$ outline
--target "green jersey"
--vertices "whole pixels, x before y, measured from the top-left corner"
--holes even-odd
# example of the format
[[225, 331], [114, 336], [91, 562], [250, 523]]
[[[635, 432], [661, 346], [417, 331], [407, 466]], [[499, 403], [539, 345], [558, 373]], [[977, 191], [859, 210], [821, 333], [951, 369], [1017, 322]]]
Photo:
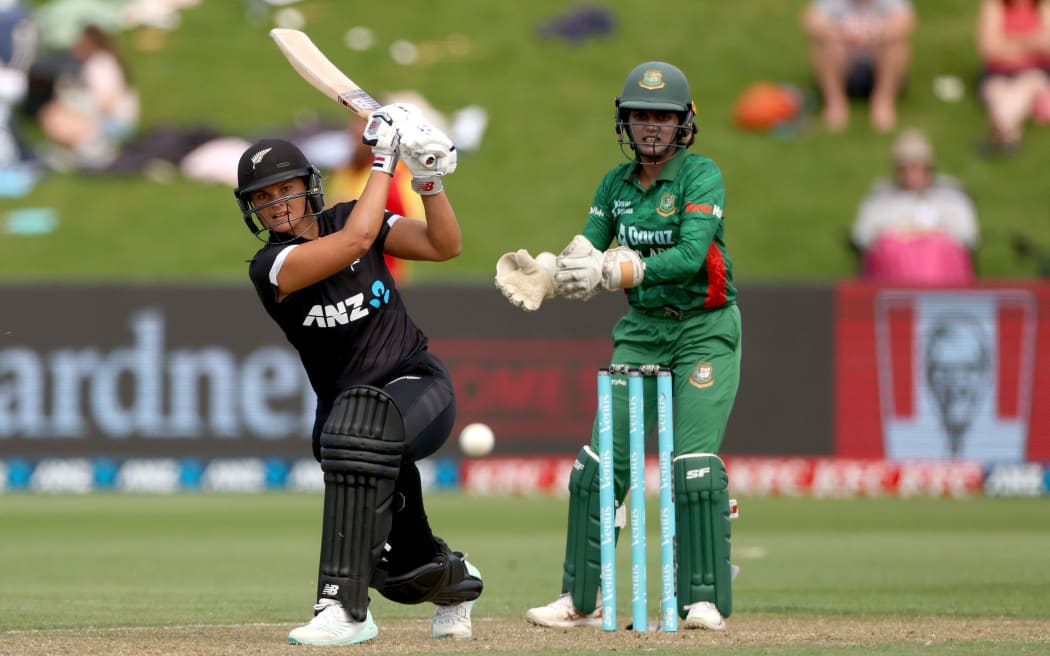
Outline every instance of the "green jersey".
[[689, 312], [716, 308], [735, 303], [736, 291], [732, 281], [732, 266], [724, 241], [723, 211], [725, 199], [724, 183], [720, 169], [710, 158], [681, 149], [667, 164], [649, 190], [638, 183], [635, 163], [625, 162], [607, 173], [597, 189], [583, 234], [597, 249], [606, 250], [613, 240], [640, 253], [646, 265], [642, 285], [626, 290], [631, 307], [648, 313], [674, 311]]

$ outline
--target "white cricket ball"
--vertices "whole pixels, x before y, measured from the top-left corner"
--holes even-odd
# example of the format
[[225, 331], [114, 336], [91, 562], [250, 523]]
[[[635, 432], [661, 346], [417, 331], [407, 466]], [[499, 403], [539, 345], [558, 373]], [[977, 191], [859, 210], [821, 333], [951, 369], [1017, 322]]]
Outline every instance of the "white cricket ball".
[[481, 457], [490, 453], [494, 446], [494, 434], [490, 427], [483, 423], [471, 423], [463, 428], [459, 436], [459, 442], [462, 452], [469, 457]]

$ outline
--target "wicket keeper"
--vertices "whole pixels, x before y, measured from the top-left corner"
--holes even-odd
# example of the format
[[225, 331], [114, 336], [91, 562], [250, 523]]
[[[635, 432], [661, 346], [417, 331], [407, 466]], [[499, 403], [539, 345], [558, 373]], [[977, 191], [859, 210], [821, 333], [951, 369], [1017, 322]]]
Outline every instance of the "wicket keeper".
[[[631, 70], [615, 103], [615, 130], [621, 150], [630, 161], [615, 166], [600, 182], [583, 229], [557, 256], [544, 252], [533, 258], [525, 249], [503, 255], [497, 264], [496, 285], [512, 303], [531, 311], [553, 296], [585, 301], [600, 291], [625, 290], [629, 311], [614, 325], [612, 363], [635, 366], [657, 364], [673, 370], [675, 456], [673, 466], [676, 517], [678, 612], [685, 628], [723, 630], [732, 608], [728, 476], [718, 453], [738, 388], [741, 357], [741, 321], [724, 234], [725, 192], [721, 170], [709, 157], [687, 152], [697, 134], [695, 107], [685, 74], [669, 63], [652, 60]], [[601, 625], [597, 419], [589, 444], [581, 449], [571, 474], [566, 550], [560, 596], [549, 604], [530, 609], [525, 616], [533, 624], [551, 627], [596, 627]], [[621, 508], [627, 492], [628, 464], [627, 383], [622, 375], [613, 379], [615, 496]], [[655, 378], [645, 380], [645, 407], [655, 408]], [[656, 412], [646, 412], [646, 435], [651, 432]]]

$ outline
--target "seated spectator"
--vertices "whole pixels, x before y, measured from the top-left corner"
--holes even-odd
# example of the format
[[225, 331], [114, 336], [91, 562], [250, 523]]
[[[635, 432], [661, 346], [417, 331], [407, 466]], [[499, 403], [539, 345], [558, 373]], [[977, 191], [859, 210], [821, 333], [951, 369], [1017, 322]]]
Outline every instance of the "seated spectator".
[[811, 0], [802, 15], [802, 27], [810, 42], [811, 61], [822, 97], [824, 122], [830, 131], [840, 131], [848, 126], [851, 98], [870, 98], [870, 124], [879, 132], [889, 132], [895, 128], [897, 100], [907, 73], [911, 55], [910, 37], [916, 25], [916, 17], [910, 0]]
[[[326, 202], [328, 206], [358, 198], [370, 173], [374, 157], [372, 150], [361, 143], [362, 134], [367, 123], [365, 119], [352, 115], [349, 120], [347, 130], [351, 137], [350, 142], [353, 149], [347, 162], [329, 173], [326, 184]], [[423, 205], [419, 195], [414, 192], [411, 186], [412, 176], [405, 164], [398, 163], [390, 188], [386, 207], [390, 211], [412, 219], [422, 220], [424, 216]], [[408, 261], [399, 259], [388, 254], [384, 254], [387, 265], [396, 282], [404, 283], [408, 276]]]
[[1020, 143], [1025, 123], [1031, 118], [1050, 123], [1050, 2], [1042, 0], [983, 0], [978, 13], [977, 44], [983, 67], [979, 90], [988, 115], [989, 139], [978, 146], [985, 154], [1003, 154], [1013, 152]]
[[38, 118], [43, 134], [55, 144], [72, 150], [78, 165], [90, 168], [101, 168], [114, 158], [120, 145], [130, 137], [138, 126], [139, 114], [139, 99], [126, 66], [108, 34], [95, 25], [86, 25], [72, 48], [72, 53], [80, 63], [80, 72], [74, 79], [56, 81], [55, 98], [39, 109]]
[[862, 256], [863, 278], [887, 284], [967, 284], [974, 279], [973, 253], [978, 242], [979, 232], [975, 209], [971, 198], [956, 180], [936, 171], [933, 148], [921, 131], [911, 128], [902, 132], [893, 145], [893, 179], [877, 181], [862, 202], [852, 230], [852, 242]]
[[18, 137], [15, 127], [15, 110], [28, 94], [28, 70], [35, 55], [37, 30], [27, 7], [18, 0], [0, 0], [0, 171], [15, 166], [23, 159], [23, 145]]

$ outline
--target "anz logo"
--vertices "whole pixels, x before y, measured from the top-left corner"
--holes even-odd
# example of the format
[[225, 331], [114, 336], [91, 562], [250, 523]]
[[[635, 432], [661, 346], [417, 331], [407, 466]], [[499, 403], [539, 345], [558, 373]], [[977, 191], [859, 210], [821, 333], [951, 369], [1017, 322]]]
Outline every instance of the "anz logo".
[[359, 293], [335, 304], [315, 305], [311, 307], [303, 322], [303, 326], [310, 327], [329, 328], [347, 324], [370, 315], [369, 307], [377, 309], [389, 303], [391, 290], [380, 280], [375, 280], [370, 287], [371, 297], [367, 301], [367, 307], [364, 293]]

